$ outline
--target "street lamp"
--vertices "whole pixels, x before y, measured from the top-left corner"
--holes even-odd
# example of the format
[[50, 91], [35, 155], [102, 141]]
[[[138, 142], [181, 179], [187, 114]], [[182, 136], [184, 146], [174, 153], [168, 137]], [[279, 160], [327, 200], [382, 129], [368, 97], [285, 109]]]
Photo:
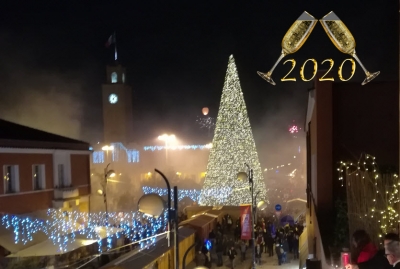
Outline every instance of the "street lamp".
[[[165, 182], [167, 186], [168, 199], [167, 201], [168, 223], [168, 230], [170, 230], [170, 227], [173, 221], [174, 223], [174, 249], [175, 255], [174, 260], [176, 269], [179, 269], [179, 251], [178, 228], [178, 190], [177, 186], [174, 186], [174, 209], [171, 208], [171, 191], [170, 184], [168, 180], [164, 174], [155, 168], [155, 172], [161, 175]], [[152, 193], [144, 195], [139, 199], [138, 204], [138, 211], [143, 213], [149, 216], [157, 217], [161, 215], [165, 208], [164, 202], [161, 197], [157, 194]], [[168, 246], [170, 246], [170, 234], [168, 237]]]
[[261, 191], [258, 191], [255, 196], [254, 201], [253, 207], [254, 213], [254, 223], [257, 224], [258, 214], [257, 215], [259, 209], [261, 211], [268, 207], [268, 202], [262, 200], [257, 203], [257, 197], [260, 192]]
[[176, 140], [176, 139], [175, 135], [170, 135], [164, 134], [160, 136], [158, 136], [158, 139], [164, 141], [165, 143], [166, 159], [166, 163], [168, 166], [168, 143]]
[[243, 181], [248, 180], [249, 184], [250, 184], [251, 198], [251, 202], [252, 226], [251, 224], [252, 230], [253, 250], [253, 257], [252, 268], [254, 269], [256, 268], [255, 263], [255, 242], [254, 223], [254, 186], [253, 175], [253, 171], [247, 163], [245, 163], [248, 169], [248, 173], [244, 172], [239, 172], [237, 175], [237, 179]]
[[101, 148], [103, 149], [101, 150], [106, 151], [107, 160], [105, 161], [108, 161], [108, 151], [111, 150], [111, 151], [114, 150], [114, 146], [112, 145], [108, 146], [110, 145], [106, 145]]
[[115, 176], [115, 171], [113, 170], [108, 170], [108, 168], [111, 163], [109, 163], [104, 170], [104, 177], [102, 181], [101, 180], [102, 190], [98, 190], [98, 193], [103, 196], [105, 206], [107, 222], [108, 224], [108, 214], [107, 195], [107, 188], [108, 178], [116, 177]]

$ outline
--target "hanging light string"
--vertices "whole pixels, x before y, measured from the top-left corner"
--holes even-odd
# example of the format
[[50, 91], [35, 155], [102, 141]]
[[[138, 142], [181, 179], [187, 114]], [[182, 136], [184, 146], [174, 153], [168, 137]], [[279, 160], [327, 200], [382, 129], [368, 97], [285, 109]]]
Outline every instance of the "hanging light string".
[[167, 218], [166, 212], [158, 218], [153, 218], [145, 215], [139, 212], [117, 213], [108, 213], [107, 215], [103, 212], [90, 214], [76, 211], [66, 212], [61, 210], [49, 209], [47, 212], [47, 220], [37, 218], [12, 215], [6, 214], [1, 219], [1, 225], [5, 228], [13, 231], [15, 244], [21, 243], [24, 245], [34, 240], [35, 234], [42, 232], [57, 246], [60, 253], [64, 253], [68, 251], [68, 245], [76, 240], [77, 235], [84, 235], [85, 239], [97, 240], [99, 247], [99, 252], [103, 252], [103, 245], [106, 241], [105, 249], [108, 250], [112, 248], [113, 239], [123, 236], [131, 241], [141, 241], [141, 248], [147, 244], [144, 239], [154, 236], [166, 230]]
[[[400, 182], [397, 174], [386, 175], [384, 176], [379, 172], [379, 168], [374, 156], [364, 153], [363, 152], [357, 162], [347, 162], [341, 161], [337, 170], [340, 173], [338, 178], [342, 187], [347, 186], [347, 192], [355, 191], [359, 192], [363, 190], [354, 190], [351, 188], [361, 181], [367, 185], [364, 187], [372, 187], [372, 191], [367, 189], [368, 193], [373, 193], [372, 197], [363, 196], [362, 199], [373, 199], [370, 201], [364, 201], [368, 211], [362, 216], [357, 216], [360, 218], [370, 217], [372, 219], [376, 219], [377, 224], [378, 222], [382, 233], [387, 233], [392, 229], [397, 227], [399, 220], [398, 204], [400, 200], [399, 194]], [[357, 202], [361, 203], [361, 201], [353, 201]], [[381, 233], [378, 237], [382, 237]], [[348, 212], [353, 213], [357, 212]]]

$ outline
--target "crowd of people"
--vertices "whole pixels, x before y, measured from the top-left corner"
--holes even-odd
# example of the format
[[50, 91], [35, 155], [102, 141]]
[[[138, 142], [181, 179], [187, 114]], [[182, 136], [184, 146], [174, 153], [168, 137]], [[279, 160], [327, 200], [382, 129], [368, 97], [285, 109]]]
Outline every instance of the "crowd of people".
[[279, 265], [290, 262], [290, 258], [299, 259], [299, 238], [303, 230], [303, 226], [296, 224], [291, 225], [287, 224], [277, 229], [273, 223], [261, 219], [254, 227], [255, 240], [241, 240], [241, 226], [240, 219], [234, 221], [230, 215], [225, 215], [221, 223], [217, 223], [216, 229], [211, 231], [208, 238], [203, 245], [200, 254], [202, 254], [204, 259], [204, 266], [211, 268], [212, 260], [212, 254], [215, 253], [217, 257], [216, 262], [218, 267], [223, 266], [223, 256], [225, 255], [229, 257], [231, 269], [235, 267], [235, 263], [239, 257], [242, 262], [251, 257], [246, 257], [246, 253], [248, 249], [254, 248], [256, 260], [257, 264], [261, 264], [261, 256], [266, 255], [272, 257], [276, 255]]
[[377, 246], [373, 244], [368, 233], [364, 230], [358, 230], [353, 233], [351, 241], [351, 246], [352, 250], [351, 255], [351, 262], [345, 266], [348, 269], [381, 269], [400, 268], [400, 242], [399, 235], [395, 233], [390, 233], [386, 234], [383, 238], [384, 248], [379, 250]]

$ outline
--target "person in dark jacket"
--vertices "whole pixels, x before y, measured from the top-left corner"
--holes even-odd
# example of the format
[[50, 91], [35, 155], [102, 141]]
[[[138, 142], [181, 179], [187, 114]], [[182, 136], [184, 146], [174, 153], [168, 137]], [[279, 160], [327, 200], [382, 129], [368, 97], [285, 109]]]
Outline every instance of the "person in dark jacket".
[[[373, 257], [368, 260], [363, 262], [359, 262], [358, 264], [350, 264], [346, 265], [346, 269], [393, 269], [393, 267], [389, 262], [387, 258], [385, 258], [385, 250], [380, 250], [376, 252], [376, 253]], [[389, 234], [384, 237], [384, 240], [385, 244], [394, 240], [399, 242], [398, 235], [396, 234]]]
[[221, 241], [218, 241], [216, 246], [217, 262], [217, 266], [219, 267], [223, 265], [223, 253], [224, 249], [223, 244]]
[[273, 257], [274, 253], [274, 240], [270, 234], [267, 234], [267, 238], [266, 243], [268, 249], [269, 257]]
[[280, 244], [278, 243], [276, 243], [275, 247], [275, 251], [277, 255], [278, 259], [278, 264], [281, 265], [282, 263], [282, 259], [283, 249], [282, 249]]
[[299, 259], [299, 235], [296, 233], [294, 233], [292, 243], [293, 241], [292, 247], [294, 260], [297, 259]]
[[[400, 243], [397, 236], [397, 239], [395, 240], [387, 240], [389, 239], [385, 238], [385, 255], [389, 263], [392, 267], [393, 268], [400, 269]], [[389, 235], [388, 233], [387, 237]]]
[[232, 246], [230, 250], [228, 251], [228, 255], [231, 262], [231, 268], [233, 269], [234, 267], [234, 260], [237, 254], [235, 248]]

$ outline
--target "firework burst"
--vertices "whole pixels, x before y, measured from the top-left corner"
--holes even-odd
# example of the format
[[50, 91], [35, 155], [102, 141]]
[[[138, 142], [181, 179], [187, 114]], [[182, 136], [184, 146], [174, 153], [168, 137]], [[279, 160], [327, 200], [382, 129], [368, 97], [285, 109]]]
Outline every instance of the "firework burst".
[[201, 129], [208, 129], [209, 131], [214, 130], [215, 126], [215, 122], [214, 118], [210, 117], [197, 117], [199, 118], [195, 121], [199, 124]]

